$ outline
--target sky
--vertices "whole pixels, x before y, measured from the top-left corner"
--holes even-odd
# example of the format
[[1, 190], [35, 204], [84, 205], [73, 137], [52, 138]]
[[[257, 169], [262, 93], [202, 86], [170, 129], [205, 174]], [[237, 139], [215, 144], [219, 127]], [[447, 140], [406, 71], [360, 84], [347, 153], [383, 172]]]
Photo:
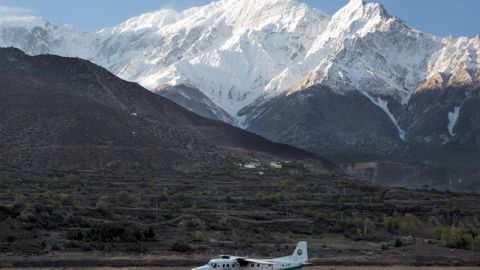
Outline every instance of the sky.
[[[207, 4], [213, 0], [0, 0], [0, 20], [6, 19], [18, 16], [37, 16], [42, 17], [57, 25], [71, 24], [89, 31], [96, 31], [102, 28], [119, 24], [129, 18], [147, 12], [164, 8], [172, 8], [179, 11], [189, 7]], [[480, 0], [368, 0], [367, 2], [381, 2], [390, 14], [400, 18], [413, 27], [425, 32], [441, 36], [451, 35], [456, 36], [475, 36], [480, 34]], [[347, 0], [303, 0], [307, 4], [329, 14], [333, 14], [349, 1]]]

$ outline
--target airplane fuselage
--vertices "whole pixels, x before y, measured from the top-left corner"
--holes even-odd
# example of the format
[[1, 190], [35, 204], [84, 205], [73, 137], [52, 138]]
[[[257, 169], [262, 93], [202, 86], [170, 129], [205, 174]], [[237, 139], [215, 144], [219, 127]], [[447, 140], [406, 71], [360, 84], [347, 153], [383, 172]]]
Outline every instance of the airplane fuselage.
[[287, 262], [275, 262], [273, 260], [271, 265], [268, 265], [256, 263], [249, 263], [245, 265], [240, 265], [237, 260], [227, 259], [212, 259], [207, 265], [193, 269], [196, 270], [293, 270], [300, 269], [304, 266], [303, 264]]
[[297, 245], [292, 255], [273, 259], [257, 259], [246, 257], [241, 257], [226, 255], [220, 255], [218, 258], [210, 260], [205, 266], [203, 266], [191, 270], [293, 270], [300, 269], [308, 264], [307, 242], [301, 240]]

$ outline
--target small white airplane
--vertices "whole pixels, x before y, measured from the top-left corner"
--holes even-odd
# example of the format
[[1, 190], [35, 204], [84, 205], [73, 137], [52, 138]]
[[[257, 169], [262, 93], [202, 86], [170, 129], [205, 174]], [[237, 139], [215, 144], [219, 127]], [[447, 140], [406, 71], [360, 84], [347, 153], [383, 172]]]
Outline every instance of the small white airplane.
[[297, 245], [293, 254], [289, 256], [271, 259], [253, 259], [245, 257], [241, 257], [226, 255], [220, 255], [218, 258], [210, 260], [207, 265], [192, 269], [193, 270], [293, 270], [300, 269], [308, 264], [307, 243], [301, 240]]

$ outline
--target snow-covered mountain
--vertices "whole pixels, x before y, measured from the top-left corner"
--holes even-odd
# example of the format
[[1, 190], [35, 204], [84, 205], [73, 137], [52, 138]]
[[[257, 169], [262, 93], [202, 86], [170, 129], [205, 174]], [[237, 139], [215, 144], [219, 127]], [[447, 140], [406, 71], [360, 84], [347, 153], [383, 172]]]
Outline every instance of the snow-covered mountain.
[[303, 59], [307, 51], [317, 37], [327, 26], [330, 17], [295, 0], [223, 0], [201, 7], [195, 7], [179, 13], [172, 10], [162, 10], [135, 17], [115, 27], [104, 29], [96, 33], [87, 33], [68, 27], [57, 27], [37, 18], [24, 19], [0, 24], [0, 45], [18, 47], [31, 54], [48, 53], [86, 58], [105, 67], [124, 79], [135, 81], [154, 91], [170, 86], [186, 85], [198, 89], [216, 104], [235, 118], [238, 111], [264, 95], [270, 80], [287, 67]]
[[53, 54], [84, 58], [88, 59], [92, 57], [92, 52], [96, 51], [99, 45], [96, 41], [96, 34], [88, 33], [70, 25], [65, 25], [61, 27], [56, 26], [41, 18], [35, 17], [22, 17], [0, 22], [0, 47], [6, 47], [10, 46], [20, 48], [26, 52], [33, 55], [44, 54]]
[[205, 6], [191, 8], [184, 11], [160, 10], [129, 19], [117, 26], [90, 33], [68, 26], [57, 27], [39, 18], [22, 18], [0, 23], [0, 46], [15, 46], [31, 54], [46, 53], [85, 58], [105, 67], [123, 79], [134, 81], [202, 115], [236, 124], [272, 139], [319, 152], [324, 149], [378, 153], [391, 153], [412, 143], [441, 145], [466, 139], [457, 130], [467, 118], [463, 117], [467, 106], [463, 106], [479, 94], [474, 91], [480, 84], [480, 37], [439, 38], [409, 27], [405, 22], [392, 16], [379, 4], [353, 0], [331, 17], [297, 0], [220, 0]]

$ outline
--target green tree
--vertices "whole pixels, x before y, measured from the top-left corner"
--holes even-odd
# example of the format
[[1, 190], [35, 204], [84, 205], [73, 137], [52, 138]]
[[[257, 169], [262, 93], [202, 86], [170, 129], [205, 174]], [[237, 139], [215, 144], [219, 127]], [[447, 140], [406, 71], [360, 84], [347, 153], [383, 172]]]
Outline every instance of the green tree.
[[404, 233], [413, 234], [418, 234], [423, 233], [424, 229], [424, 225], [422, 221], [417, 217], [412, 214], [408, 213], [406, 214], [405, 214], [400, 223], [400, 228]]
[[[443, 245], [448, 247], [455, 248], [468, 248], [467, 245], [467, 240], [466, 238], [470, 239], [470, 236], [466, 235], [465, 231], [461, 228], [452, 227], [452, 228], [443, 231], [441, 237], [441, 241]], [[470, 240], [473, 241], [473, 239]]]

